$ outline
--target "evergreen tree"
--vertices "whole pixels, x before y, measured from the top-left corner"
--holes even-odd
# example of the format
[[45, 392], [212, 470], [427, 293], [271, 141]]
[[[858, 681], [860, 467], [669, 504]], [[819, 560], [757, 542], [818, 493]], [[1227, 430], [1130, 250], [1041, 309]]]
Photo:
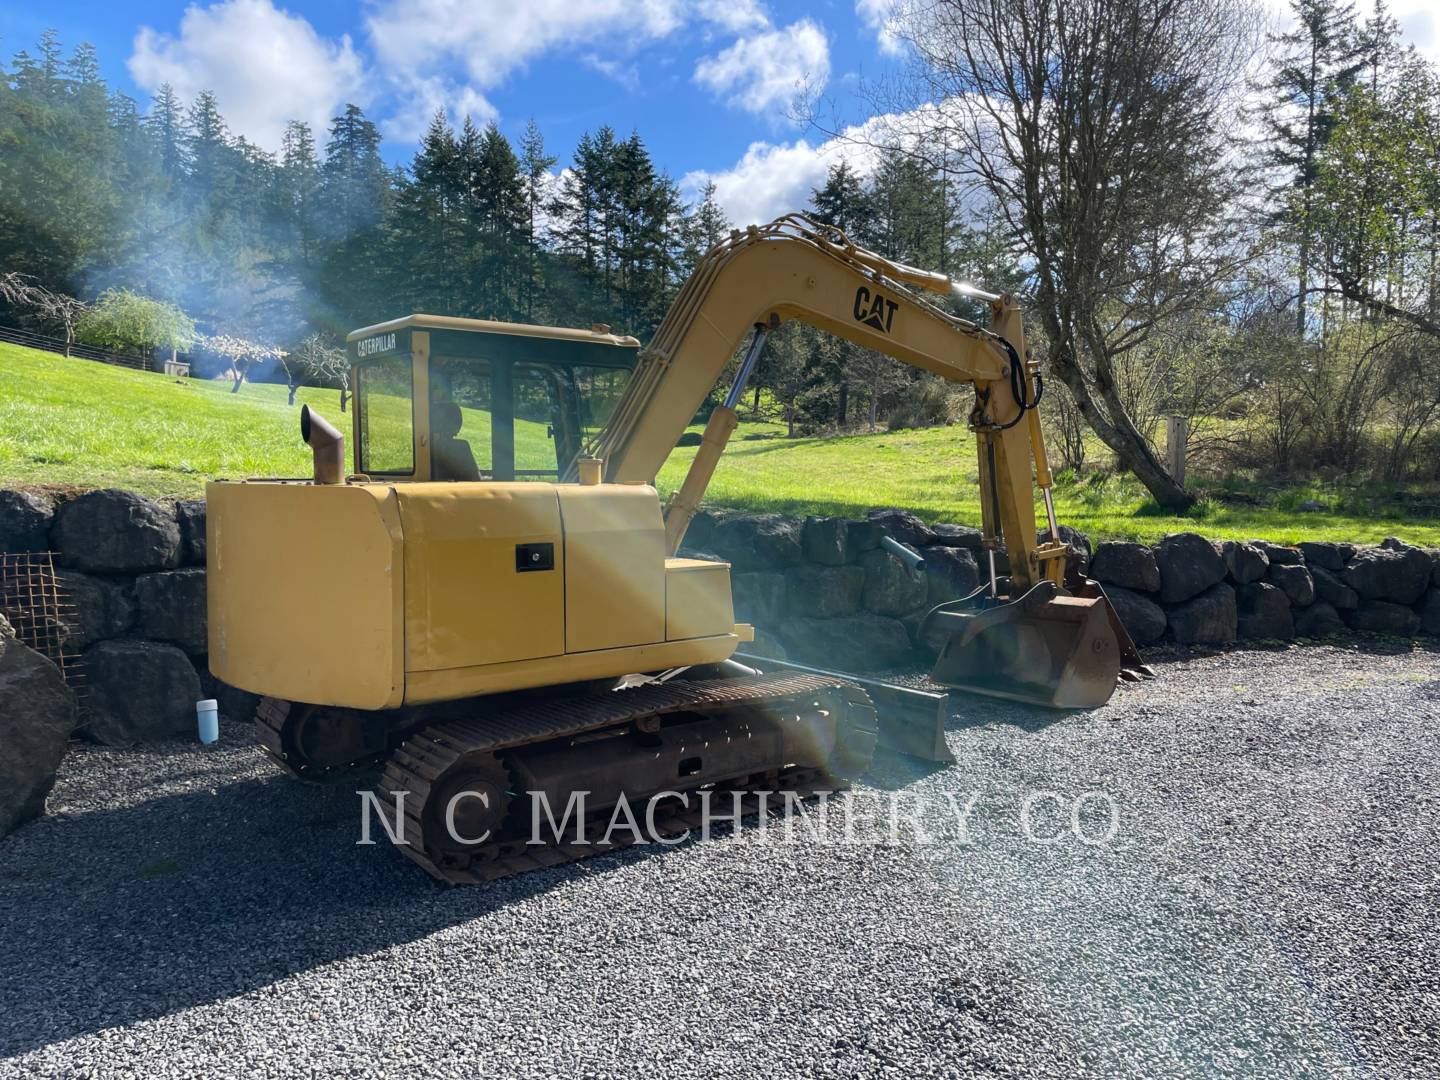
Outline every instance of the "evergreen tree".
[[1375, 0], [1374, 10], [1358, 31], [1357, 42], [1358, 55], [1363, 64], [1362, 79], [1372, 95], [1378, 97], [1386, 86], [1388, 73], [1394, 69], [1397, 62], [1404, 64], [1406, 51], [1400, 48], [1400, 25], [1389, 12], [1384, 0]]
[[[870, 228], [873, 211], [869, 194], [856, 171], [843, 160], [829, 168], [825, 185], [812, 191], [809, 213], [815, 220], [840, 228], [854, 242], [864, 245], [871, 243]], [[833, 422], [844, 428], [849, 422], [849, 407], [853, 368], [859, 361], [862, 350], [850, 342], [827, 339], [812, 351], [810, 380], [813, 387], [827, 385], [832, 388], [833, 409], [812, 395], [811, 409], [823, 423]]]
[[342, 114], [333, 119], [322, 173], [327, 222], [332, 239], [343, 241], [356, 232], [376, 228], [383, 218], [388, 183], [387, 172], [379, 153], [380, 135], [377, 126], [355, 104], [347, 104]]
[[541, 238], [538, 233], [539, 220], [544, 211], [549, 169], [556, 164], [557, 158], [547, 153], [542, 133], [533, 118], [529, 121], [521, 143], [520, 168], [523, 186], [525, 227], [525, 254], [526, 272], [522, 288], [524, 313], [527, 319], [534, 320], [537, 295], [542, 287], [541, 270]]
[[185, 173], [189, 164], [187, 153], [188, 137], [183, 105], [170, 84], [166, 83], [160, 86], [152, 100], [146, 123], [159, 150], [162, 170], [168, 178], [177, 179]]
[[871, 209], [869, 197], [859, 176], [844, 160], [829, 168], [825, 185], [812, 190], [810, 216], [823, 223], [835, 226], [843, 231], [855, 242], [864, 243], [868, 240]]
[[290, 121], [283, 136], [280, 165], [282, 242], [301, 267], [310, 267], [315, 257], [320, 233], [319, 224], [320, 170], [313, 134], [308, 124], [300, 121]]
[[411, 164], [408, 179], [399, 186], [388, 240], [396, 267], [404, 267], [403, 278], [395, 283], [395, 291], [414, 310], [452, 311], [458, 314], [459, 283], [466, 270], [465, 231], [460, 150], [443, 108], [433, 116]]
[[523, 313], [522, 281], [525, 262], [523, 240], [526, 219], [525, 186], [520, 164], [511, 145], [492, 121], [478, 137], [473, 167], [467, 180], [471, 225], [477, 237], [479, 250], [472, 287], [477, 298], [483, 296], [492, 314], [506, 320], [518, 319]]
[[888, 157], [881, 162], [872, 181], [866, 202], [869, 216], [864, 228], [874, 249], [892, 259], [920, 266], [937, 267], [943, 265], [942, 244], [946, 236], [949, 213], [940, 179], [918, 160], [907, 155]]
[[1291, 0], [1291, 11], [1298, 25], [1291, 31], [1272, 39], [1289, 51], [1278, 59], [1278, 69], [1269, 86], [1276, 99], [1266, 116], [1271, 138], [1271, 161], [1286, 174], [1286, 185], [1293, 191], [1293, 201], [1283, 218], [1295, 234], [1298, 255], [1296, 329], [1298, 336], [1306, 334], [1307, 304], [1313, 259], [1312, 195], [1317, 173], [1318, 158], [1335, 127], [1335, 106], [1365, 64], [1356, 41], [1354, 7], [1343, 0]]
[[718, 202], [716, 185], [713, 180], [708, 180], [701, 191], [699, 201], [686, 217], [684, 224], [683, 266], [687, 273], [693, 269], [701, 257], [727, 237], [732, 227], [723, 207]]
[[320, 194], [323, 248], [320, 264], [312, 280], [325, 315], [320, 329], [338, 334], [368, 322], [405, 313], [394, 289], [394, 271], [387, 265], [384, 226], [391, 203], [391, 194], [402, 176], [388, 171], [379, 153], [380, 135], [377, 126], [355, 104], [347, 104], [343, 112], [332, 120], [321, 176]]

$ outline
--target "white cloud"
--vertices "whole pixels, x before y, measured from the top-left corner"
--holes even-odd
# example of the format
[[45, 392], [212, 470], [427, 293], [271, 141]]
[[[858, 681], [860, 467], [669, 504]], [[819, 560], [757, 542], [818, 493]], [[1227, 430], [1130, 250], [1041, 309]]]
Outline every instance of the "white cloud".
[[880, 152], [863, 140], [888, 118], [881, 118], [846, 129], [840, 136], [814, 144], [803, 138], [790, 143], [777, 144], [762, 141], [751, 144], [736, 165], [720, 171], [694, 170], [681, 178], [682, 192], [693, 201], [708, 181], [716, 184], [716, 197], [736, 227], [766, 223], [785, 213], [801, 211], [808, 205], [812, 190], [823, 185], [830, 168], [844, 160], [862, 177], [868, 177], [878, 167]]
[[736, 32], [752, 29], [769, 27], [770, 20], [762, 5], [755, 0], [697, 0], [696, 13], [703, 19], [725, 30]]
[[498, 111], [484, 95], [470, 86], [457, 84], [451, 80], [439, 76], [424, 78], [406, 78], [398, 84], [401, 89], [397, 110], [383, 124], [386, 138], [406, 142], [418, 141], [437, 112], [443, 108], [457, 124], [467, 116], [482, 125], [498, 117]]
[[855, 0], [855, 11], [867, 27], [876, 34], [881, 51], [886, 54], [897, 55], [903, 51], [903, 42], [899, 35], [899, 27], [901, 0]]
[[683, 5], [677, 0], [514, 0], [498, 12], [495, 4], [461, 0], [380, 0], [365, 22], [374, 50], [383, 67], [391, 71], [431, 71], [449, 62], [458, 62], [471, 82], [480, 90], [491, 89], [538, 55], [559, 47], [587, 45], [593, 50], [601, 40], [651, 40], [665, 36], [682, 24]]
[[[1388, 14], [1395, 19], [1400, 28], [1402, 47], [1413, 44], [1419, 53], [1432, 63], [1440, 64], [1440, 6], [1433, 0], [1386, 0], [1385, 6]], [[1271, 17], [1277, 29], [1283, 32], [1295, 26], [1290, 0], [1262, 0], [1262, 6]], [[1360, 0], [1356, 5], [1356, 18], [1362, 22], [1373, 15], [1375, 7], [1374, 0]]]
[[625, 89], [633, 92], [639, 88], [640, 82], [639, 70], [636, 64], [623, 62], [612, 57], [607, 57], [592, 53], [586, 53], [581, 58], [586, 65], [620, 85]]
[[183, 99], [191, 99], [203, 89], [214, 92], [233, 131], [268, 149], [278, 150], [286, 123], [292, 119], [308, 122], [319, 135], [347, 100], [364, 104], [366, 97], [361, 62], [347, 34], [335, 42], [322, 37], [306, 19], [275, 7], [270, 0], [226, 0], [206, 7], [195, 5], [185, 9], [175, 36], [144, 26], [138, 31], [127, 67], [138, 85], [151, 93], [168, 82]]
[[811, 19], [803, 19], [784, 28], [764, 31], [738, 40], [716, 55], [702, 59], [695, 69], [694, 80], [725, 99], [729, 103], [756, 113], [791, 111], [807, 97], [822, 89], [829, 75], [829, 48], [824, 32]]
[[364, 22], [376, 59], [401, 104], [383, 126], [387, 139], [412, 140], [442, 102], [457, 116], [467, 111], [489, 120], [496, 110], [485, 95], [538, 56], [558, 49], [586, 47], [585, 62], [598, 69], [605, 63], [620, 71], [629, 50], [666, 36], [682, 25], [688, 13], [687, 0], [511, 0], [505, 6], [473, 0], [376, 0]]

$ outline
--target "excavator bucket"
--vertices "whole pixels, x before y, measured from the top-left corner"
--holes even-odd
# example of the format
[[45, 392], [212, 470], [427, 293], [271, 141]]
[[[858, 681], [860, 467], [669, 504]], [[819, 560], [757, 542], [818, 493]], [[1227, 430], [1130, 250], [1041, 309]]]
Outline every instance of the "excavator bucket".
[[1044, 581], [1016, 600], [997, 602], [982, 592], [933, 610], [927, 618], [949, 633], [930, 676], [935, 683], [948, 687], [1052, 708], [1075, 709], [1099, 707], [1110, 699], [1118, 680], [1152, 674], [1143, 665], [1133, 643], [1099, 584], [1089, 581], [1065, 594], [1052, 582]]

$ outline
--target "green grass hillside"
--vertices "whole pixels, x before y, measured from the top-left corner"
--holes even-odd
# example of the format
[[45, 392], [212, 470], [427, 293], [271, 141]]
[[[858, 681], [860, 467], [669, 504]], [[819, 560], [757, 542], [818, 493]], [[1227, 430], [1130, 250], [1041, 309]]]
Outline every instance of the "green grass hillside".
[[[926, 520], [979, 524], [978, 475], [973, 435], [963, 426], [826, 438], [772, 439], [732, 442], [707, 492], [710, 503], [795, 514], [816, 513], [856, 517], [876, 506], [908, 507]], [[1301, 512], [1294, 508], [1309, 498], [1334, 506], [1351, 495], [1314, 486], [1269, 492], [1245, 491], [1244, 502], [1204, 501], [1185, 518], [1159, 512], [1142, 486], [1131, 477], [1093, 473], [1077, 481], [1057, 478], [1054, 494], [1058, 519], [1096, 538], [1151, 541], [1173, 531], [1192, 530], [1214, 538], [1262, 538], [1292, 543], [1303, 539], [1375, 542], [1393, 534], [1421, 545], [1440, 545], [1440, 527], [1434, 514], [1399, 514], [1380, 507], [1349, 507], [1337, 512]], [[695, 449], [678, 447], [659, 477], [662, 489], [678, 487]]]
[[[47, 484], [125, 487], [155, 495], [195, 495], [213, 477], [306, 475], [310, 454], [298, 438], [298, 408], [287, 407], [285, 387], [258, 383], [231, 395], [226, 384], [137, 372], [0, 343], [0, 485]], [[857, 516], [876, 506], [907, 506], [929, 520], [979, 523], [973, 438], [961, 427], [827, 438], [783, 439], [775, 425], [742, 425], [710, 488], [710, 504], [797, 514], [828, 513]], [[1244, 502], [1205, 501], [1194, 516], [1182, 518], [1155, 512], [1139, 485], [1127, 478], [1096, 475], [1057, 485], [1056, 500], [1061, 519], [1098, 538], [1151, 539], [1187, 528], [1215, 537], [1373, 541], [1396, 534], [1416, 543], [1440, 546], [1440, 525], [1433, 514], [1401, 514], [1382, 505], [1356, 504], [1348, 493], [1307, 488], [1246, 493]], [[540, 467], [548, 446], [543, 424], [517, 423], [517, 453], [521, 466]], [[662, 489], [678, 487], [695, 449], [678, 448], [658, 479]], [[340, 423], [337, 391], [305, 388], [297, 397]], [[487, 444], [488, 416], [467, 409], [463, 434], [477, 449]], [[1293, 507], [1309, 497], [1344, 509], [1323, 513], [1299, 513]]]

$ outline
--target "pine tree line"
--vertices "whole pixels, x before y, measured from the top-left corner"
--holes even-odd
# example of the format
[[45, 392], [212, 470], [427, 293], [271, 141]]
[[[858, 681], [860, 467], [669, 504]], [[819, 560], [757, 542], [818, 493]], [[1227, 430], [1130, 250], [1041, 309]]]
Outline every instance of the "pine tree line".
[[331, 334], [414, 311], [569, 325], [603, 322], [644, 337], [655, 327], [690, 264], [729, 229], [710, 187], [694, 207], [686, 206], [677, 184], [656, 165], [638, 132], [622, 139], [608, 126], [583, 136], [558, 184], [551, 181], [557, 160], [532, 121], [516, 149], [495, 124], [452, 126], [442, 111], [434, 117], [408, 165], [390, 168], [381, 157], [379, 130], [357, 105], [347, 105], [323, 134], [292, 121], [273, 155], [229, 130], [215, 95], [203, 91], [187, 106], [168, 85], [160, 88], [147, 111], [100, 79], [95, 51], [83, 44], [66, 57], [56, 34], [47, 31], [32, 53], [20, 51], [0, 76], [0, 270], [22, 271], [50, 288], [88, 298], [116, 285], [181, 306], [207, 331], [291, 344], [315, 329]]

